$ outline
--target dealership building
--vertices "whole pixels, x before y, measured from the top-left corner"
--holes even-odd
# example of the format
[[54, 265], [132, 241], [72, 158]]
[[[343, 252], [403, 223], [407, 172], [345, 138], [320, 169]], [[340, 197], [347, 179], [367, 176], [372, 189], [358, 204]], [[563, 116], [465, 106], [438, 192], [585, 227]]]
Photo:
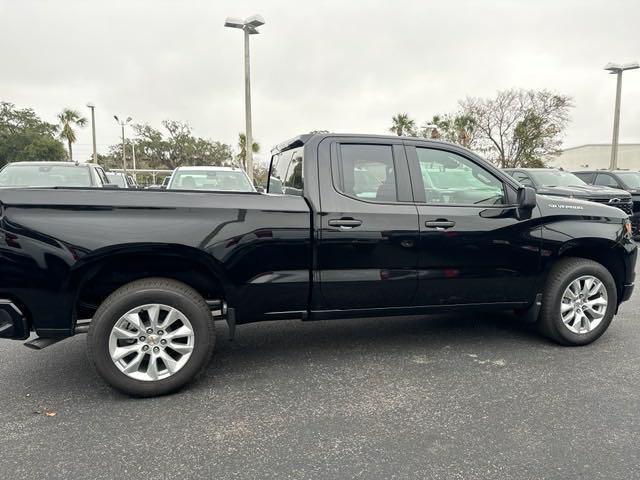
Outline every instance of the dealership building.
[[[557, 156], [549, 158], [548, 165], [570, 171], [586, 169], [608, 169], [610, 165], [611, 153], [611, 144], [588, 144], [565, 149]], [[640, 171], [640, 143], [629, 143], [627, 144], [619, 144], [618, 152], [617, 168]]]

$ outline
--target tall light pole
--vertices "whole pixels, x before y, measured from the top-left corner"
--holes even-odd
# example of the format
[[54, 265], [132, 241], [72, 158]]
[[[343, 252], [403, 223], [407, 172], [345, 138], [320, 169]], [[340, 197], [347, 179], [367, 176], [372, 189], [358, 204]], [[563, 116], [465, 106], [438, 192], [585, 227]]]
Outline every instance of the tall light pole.
[[137, 184], [136, 163], [135, 144], [133, 140], [131, 145], [132, 149], [132, 153], [133, 173], [133, 177]]
[[122, 156], [123, 168], [126, 174], [127, 169], [126, 164], [125, 138], [125, 131], [124, 127], [133, 119], [131, 117], [127, 117], [127, 119], [123, 121], [120, 120], [117, 115], [114, 115], [114, 118], [119, 125], [120, 123], [122, 134]]
[[225, 27], [236, 28], [243, 30], [244, 34], [244, 70], [245, 76], [244, 80], [245, 86], [245, 120], [246, 124], [245, 131], [245, 162], [247, 174], [253, 183], [253, 143], [252, 130], [251, 107], [250, 74], [250, 59], [249, 36], [258, 33], [257, 27], [264, 25], [265, 23], [263, 19], [260, 15], [253, 15], [244, 20], [228, 17], [225, 22]]
[[95, 116], [95, 105], [92, 103], [87, 103], [87, 107], [91, 109], [91, 120], [92, 132], [93, 154], [93, 163], [97, 163], [97, 156], [96, 139]]
[[615, 100], [614, 119], [612, 145], [611, 152], [610, 169], [613, 170], [617, 169], [617, 160], [619, 137], [620, 107], [621, 101], [622, 73], [626, 70], [631, 70], [640, 68], [640, 64], [638, 62], [622, 65], [610, 63], [606, 65], [604, 69], [610, 72], [610, 74], [616, 74], [617, 78], [616, 96]]

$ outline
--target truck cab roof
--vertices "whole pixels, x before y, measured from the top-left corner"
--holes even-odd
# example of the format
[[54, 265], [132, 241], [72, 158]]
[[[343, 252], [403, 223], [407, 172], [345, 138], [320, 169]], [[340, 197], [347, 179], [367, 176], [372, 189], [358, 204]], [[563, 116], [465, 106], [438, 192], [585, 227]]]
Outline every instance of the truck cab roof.
[[440, 143], [444, 145], [455, 145], [453, 143], [438, 139], [432, 139], [421, 137], [391, 135], [373, 134], [345, 133], [340, 133], [324, 132], [322, 133], [311, 133], [298, 135], [276, 145], [271, 151], [272, 154], [276, 154], [288, 150], [302, 146], [309, 142], [313, 138], [338, 137], [366, 139], [367, 138], [379, 140], [402, 140], [425, 141], [432, 143]]

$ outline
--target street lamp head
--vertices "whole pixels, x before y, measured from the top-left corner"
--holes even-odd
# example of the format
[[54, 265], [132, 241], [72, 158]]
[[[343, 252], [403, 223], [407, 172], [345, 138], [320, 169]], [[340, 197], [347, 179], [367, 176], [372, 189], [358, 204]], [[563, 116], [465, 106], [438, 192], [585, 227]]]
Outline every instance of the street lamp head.
[[265, 22], [262, 16], [260, 15], [253, 15], [245, 19], [244, 24], [251, 27], [256, 28], [265, 24]]
[[128, 123], [133, 119], [130, 117], [131, 116], [127, 117], [126, 122], [127, 123]]
[[228, 17], [225, 21], [224, 27], [225, 26], [226, 27], [243, 29], [244, 28], [244, 24], [243, 20], [236, 18], [232, 17]]
[[636, 69], [640, 68], [640, 64], [637, 62], [630, 63], [622, 65], [623, 64], [615, 64], [610, 62], [603, 68], [613, 74], [616, 74], [623, 71]]
[[113, 117], [116, 121], [117, 122], [119, 123], [120, 122], [118, 117], [119, 116], [115, 115]]
[[90, 102], [85, 105], [89, 108], [95, 108], [95, 105], [91, 102]]
[[243, 20], [233, 17], [228, 17], [225, 22], [225, 27], [236, 28], [245, 30], [249, 34], [258, 34], [257, 28], [265, 24], [263, 17], [259, 15], [253, 15]]

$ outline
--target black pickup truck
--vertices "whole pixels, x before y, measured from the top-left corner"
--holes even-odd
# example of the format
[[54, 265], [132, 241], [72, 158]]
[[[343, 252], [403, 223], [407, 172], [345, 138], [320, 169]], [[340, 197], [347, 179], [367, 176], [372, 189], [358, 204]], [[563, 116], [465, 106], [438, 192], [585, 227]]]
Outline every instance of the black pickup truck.
[[88, 330], [88, 354], [100, 375], [113, 386], [132, 395], [147, 396], [170, 392], [184, 385], [206, 365], [214, 348], [214, 319], [226, 318], [233, 336], [236, 324], [275, 319], [315, 320], [351, 317], [416, 314], [465, 309], [515, 310], [537, 324], [549, 338], [566, 345], [585, 345], [597, 339], [608, 327], [621, 302], [629, 298], [633, 289], [636, 252], [626, 214], [617, 208], [586, 201], [539, 196], [470, 151], [445, 143], [403, 137], [320, 134], [299, 136], [273, 149], [268, 193], [225, 193], [194, 191], [166, 191], [75, 189], [0, 189], [0, 337], [31, 340], [26, 344], [38, 348]]

